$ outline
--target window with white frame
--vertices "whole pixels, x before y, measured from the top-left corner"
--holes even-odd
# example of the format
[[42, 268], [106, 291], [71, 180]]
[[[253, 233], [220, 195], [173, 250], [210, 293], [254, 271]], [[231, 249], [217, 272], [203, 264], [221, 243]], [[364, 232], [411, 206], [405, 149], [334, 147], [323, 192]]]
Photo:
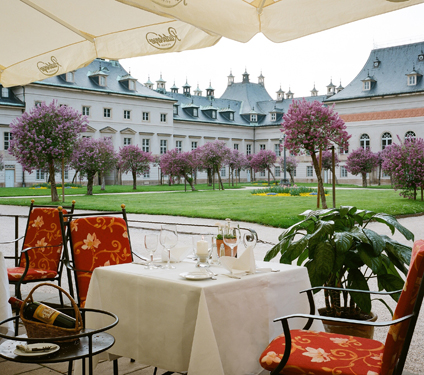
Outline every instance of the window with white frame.
[[148, 122], [150, 118], [150, 113], [148, 112], [142, 112], [142, 121]]
[[271, 113], [271, 121], [276, 121], [277, 116], [276, 113]]
[[275, 153], [277, 157], [281, 156], [281, 152], [280, 145], [279, 143], [274, 145], [275, 151]]
[[411, 139], [415, 139], [416, 137], [416, 136], [415, 132], [411, 131], [407, 131], [405, 134], [405, 137], [403, 138], [408, 139], [408, 138]]
[[266, 149], [266, 145], [264, 144], [260, 144], [259, 147], [260, 145], [260, 150], [265, 150]]
[[348, 172], [345, 166], [341, 166], [340, 169], [340, 177], [348, 177]]
[[105, 86], [107, 85], [107, 81], [105, 76], [99, 76], [99, 85], [101, 86]]
[[370, 147], [370, 139], [369, 135], [365, 133], [360, 136], [360, 147], [364, 149], [369, 149]]
[[4, 150], [8, 150], [10, 146], [10, 142], [12, 139], [12, 133], [8, 132], [4, 132]]
[[35, 100], [34, 105], [37, 107], [41, 106], [42, 102], [40, 101], [36, 101]]
[[257, 121], [257, 114], [251, 114], [250, 117], [250, 122], [252, 123], [256, 123]]
[[124, 146], [127, 145], [131, 145], [131, 138], [126, 138], [125, 136], [124, 141]]
[[66, 75], [66, 81], [69, 82], [74, 82], [74, 72], [67, 72]]
[[193, 108], [193, 115], [194, 117], [198, 117], [198, 109], [197, 108]]
[[1, 94], [2, 97], [4, 98], [8, 98], [9, 96], [9, 89], [4, 87], [2, 87]]
[[131, 80], [128, 80], [128, 84], [129, 90], [134, 91], [135, 91], [136, 87], [136, 85], [135, 81]]
[[36, 180], [44, 180], [45, 178], [45, 174], [43, 170], [39, 169], [37, 169], [36, 172]]
[[226, 167], [223, 167], [220, 172], [221, 176], [222, 177], [226, 177]]
[[176, 148], [180, 154], [182, 151], [182, 142], [181, 140], [177, 140], [176, 143]]
[[163, 113], [161, 113], [160, 116], [160, 122], [162, 123], [166, 123], [167, 121], [167, 114]]
[[178, 115], [178, 107], [179, 106], [175, 105], [173, 107], [173, 113], [174, 115]]
[[148, 172], [144, 172], [143, 175], [144, 178], [150, 178], [150, 171], [146, 171]]
[[340, 147], [339, 150], [340, 154], [348, 154], [349, 152], [349, 147], [347, 146], [342, 147], [344, 146]]
[[266, 175], [265, 170], [261, 170], [263, 171], [260, 171], [260, 177], [265, 177]]
[[83, 106], [82, 109], [82, 114], [86, 116], [90, 116], [90, 107], [88, 106]]
[[246, 147], [246, 155], [250, 155], [252, 150], [251, 144], [247, 144]]
[[369, 81], [364, 81], [363, 84], [363, 91], [369, 91], [371, 88], [371, 82]]
[[161, 155], [166, 153], [167, 151], [167, 140], [160, 140], [160, 153]]
[[131, 119], [131, 111], [129, 110], [124, 110], [124, 119], [128, 119], [127, 120]]
[[211, 110], [211, 115], [212, 119], [216, 119], [217, 117], [217, 113], [214, 109], [212, 112]]
[[275, 177], [280, 177], [281, 173], [281, 168], [279, 166], [275, 166]]
[[104, 118], [111, 118], [111, 108], [104, 108]]
[[392, 141], [392, 137], [390, 133], [388, 132], [384, 132], [381, 139], [382, 150], [384, 150], [387, 146], [391, 145]]
[[148, 139], [142, 139], [142, 151], [146, 152], [150, 152], [150, 140]]
[[307, 177], [313, 177], [313, 167], [311, 166], [307, 166]]
[[197, 149], [198, 145], [198, 142], [196, 141], [192, 141], [191, 144], [191, 149], [193, 150]]
[[68, 168], [65, 168], [64, 175], [64, 177], [66, 180], [69, 179], [69, 172]]
[[415, 86], [417, 83], [417, 76], [415, 75], [410, 75], [409, 77], [408, 75], [407, 84], [409, 86]]
[[239, 150], [239, 144], [237, 143], [236, 142], [233, 146], [233, 147], [235, 150]]
[[229, 114], [229, 120], [232, 121], [234, 120], [234, 114], [235, 113], [231, 112]]
[[295, 170], [294, 168], [292, 172], [294, 177], [296, 177], [296, 167]]

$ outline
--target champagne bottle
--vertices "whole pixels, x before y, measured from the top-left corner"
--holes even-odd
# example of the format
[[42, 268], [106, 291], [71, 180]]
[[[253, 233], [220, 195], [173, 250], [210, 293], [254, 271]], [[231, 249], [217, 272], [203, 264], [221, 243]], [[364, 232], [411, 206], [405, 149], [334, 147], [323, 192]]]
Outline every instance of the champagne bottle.
[[[43, 323], [50, 324], [55, 326], [64, 328], [71, 329], [75, 328], [76, 320], [68, 315], [62, 313], [57, 310], [38, 302], [31, 302], [26, 304], [23, 310], [23, 315], [25, 319], [34, 321], [38, 321]], [[9, 302], [14, 309], [20, 309], [24, 301], [18, 299], [14, 297], [10, 297]]]

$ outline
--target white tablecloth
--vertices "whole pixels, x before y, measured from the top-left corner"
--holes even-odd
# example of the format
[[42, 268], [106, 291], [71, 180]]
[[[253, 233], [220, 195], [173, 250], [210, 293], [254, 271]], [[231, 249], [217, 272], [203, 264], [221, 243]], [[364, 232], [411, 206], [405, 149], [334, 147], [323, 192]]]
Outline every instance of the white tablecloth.
[[[98, 268], [94, 271], [87, 296], [86, 307], [111, 311], [119, 316], [119, 324], [109, 332], [116, 338], [116, 342], [108, 353], [133, 358], [141, 363], [173, 371], [188, 371], [189, 375], [236, 375], [255, 374], [260, 372], [259, 357], [271, 339], [282, 333], [281, 324], [271, 322], [274, 318], [296, 312], [309, 312], [306, 294], [299, 295], [299, 291], [310, 286], [306, 268], [272, 263], [272, 267], [282, 271], [248, 275], [239, 280], [218, 275], [217, 280], [189, 281], [179, 277], [180, 273], [195, 270], [194, 262], [176, 263], [177, 270], [147, 270], [142, 265], [129, 264]], [[101, 321], [91, 321], [88, 317], [87, 328], [97, 328], [106, 323]], [[291, 321], [293, 328], [302, 328], [306, 321]], [[229, 272], [219, 267], [210, 267], [217, 274]], [[259, 267], [269, 266], [269, 263], [258, 262]]]
[[[8, 302], [9, 298], [10, 298], [9, 285], [7, 274], [7, 269], [4, 257], [2, 252], [0, 252], [0, 322], [8, 318], [12, 317], [12, 313], [11, 306]], [[0, 332], [3, 334], [10, 335], [14, 334], [12, 321], [0, 327]]]

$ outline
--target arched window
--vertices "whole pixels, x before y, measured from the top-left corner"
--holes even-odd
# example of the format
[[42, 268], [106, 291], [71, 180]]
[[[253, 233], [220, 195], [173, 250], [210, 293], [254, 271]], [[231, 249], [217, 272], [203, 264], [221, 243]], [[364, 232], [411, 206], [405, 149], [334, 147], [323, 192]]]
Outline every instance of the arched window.
[[370, 147], [370, 138], [368, 134], [362, 134], [360, 138], [360, 147], [364, 149], [369, 149]]
[[389, 132], [385, 132], [382, 136], [382, 150], [383, 150], [388, 146], [392, 144], [392, 137], [390, 133]]
[[415, 139], [416, 137], [416, 136], [415, 132], [411, 131], [407, 131], [405, 134], [405, 139], [411, 138], [409, 139]]

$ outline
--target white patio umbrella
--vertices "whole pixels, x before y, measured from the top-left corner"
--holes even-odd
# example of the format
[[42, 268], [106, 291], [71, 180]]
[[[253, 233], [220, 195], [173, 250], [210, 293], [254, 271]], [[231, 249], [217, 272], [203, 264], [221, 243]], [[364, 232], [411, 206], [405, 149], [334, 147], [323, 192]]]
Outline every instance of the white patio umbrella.
[[262, 33], [273, 42], [284, 42], [351, 22], [418, 4], [423, 3], [424, 0], [116, 0], [124, 3], [163, 15], [175, 18], [210, 32], [241, 42], [248, 42], [256, 33]]
[[174, 52], [211, 46], [218, 42], [220, 36], [212, 35], [186, 23], [131, 7], [113, 0], [0, 0], [0, 83], [5, 87], [25, 84], [77, 69], [88, 64], [97, 57], [112, 59], [119, 59], [168, 52]]

